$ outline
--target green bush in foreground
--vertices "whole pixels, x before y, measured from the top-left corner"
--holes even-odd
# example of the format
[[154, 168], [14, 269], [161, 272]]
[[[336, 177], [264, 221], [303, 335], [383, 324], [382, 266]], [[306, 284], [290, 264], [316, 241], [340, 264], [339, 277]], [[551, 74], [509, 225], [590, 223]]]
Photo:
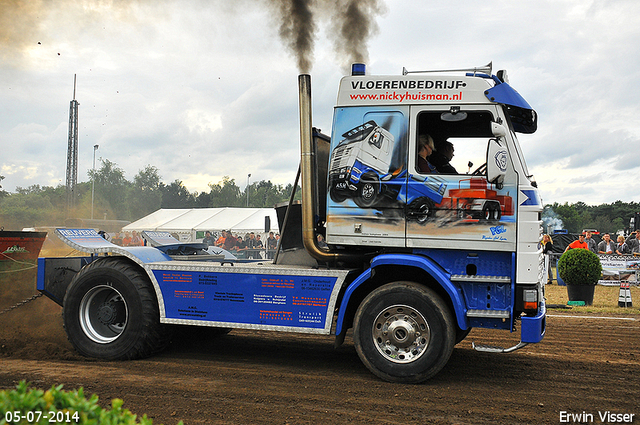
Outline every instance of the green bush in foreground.
[[84, 395], [83, 388], [67, 392], [62, 390], [63, 384], [45, 391], [30, 388], [26, 381], [21, 381], [14, 390], [0, 391], [0, 425], [9, 424], [40, 424], [57, 423], [115, 425], [150, 425], [154, 423], [144, 415], [139, 419], [127, 409], [122, 409], [123, 399], [112, 399], [112, 410], [105, 410], [97, 404], [98, 396], [94, 394], [87, 400]]
[[568, 285], [596, 285], [601, 276], [602, 268], [599, 258], [596, 254], [586, 249], [581, 249], [572, 249], [562, 254], [557, 264], [558, 272], [562, 280]]

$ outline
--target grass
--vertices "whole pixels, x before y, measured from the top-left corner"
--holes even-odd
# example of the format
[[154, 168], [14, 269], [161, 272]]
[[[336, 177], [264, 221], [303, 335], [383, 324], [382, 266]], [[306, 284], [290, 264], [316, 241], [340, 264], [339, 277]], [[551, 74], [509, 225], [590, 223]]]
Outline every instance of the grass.
[[[558, 286], [555, 280], [553, 284], [545, 286], [545, 293], [548, 311], [553, 313], [571, 311], [571, 313], [595, 313], [605, 315], [628, 316], [640, 316], [640, 287], [631, 285], [630, 289], [633, 307], [618, 307], [618, 301], [620, 290], [619, 286], [608, 286], [596, 285], [594, 294], [593, 305], [589, 306], [567, 306], [568, 298], [566, 286], [559, 286]], [[554, 307], [562, 305], [565, 308]]]
[[[98, 405], [98, 396], [94, 394], [86, 399], [82, 386], [78, 390], [67, 391], [62, 390], [62, 385], [52, 387], [47, 391], [31, 388], [27, 382], [23, 380], [12, 390], [0, 391], [0, 412], [5, 412], [0, 423], [34, 423], [38, 424], [59, 423], [78, 423], [90, 425], [107, 424], [138, 425], [153, 425], [153, 420], [144, 415], [140, 417], [123, 408], [124, 400], [114, 398], [111, 402], [112, 409], [104, 409]], [[177, 425], [182, 425], [182, 421]]]

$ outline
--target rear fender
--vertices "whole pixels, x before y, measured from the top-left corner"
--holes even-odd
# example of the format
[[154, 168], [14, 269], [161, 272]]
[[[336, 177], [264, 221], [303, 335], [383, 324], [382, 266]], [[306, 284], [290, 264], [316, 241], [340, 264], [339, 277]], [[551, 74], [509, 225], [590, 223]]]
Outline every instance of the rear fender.
[[86, 265], [99, 257], [89, 257], [38, 258], [37, 284], [36, 289], [61, 306], [63, 305], [63, 301], [67, 288], [77, 273]]

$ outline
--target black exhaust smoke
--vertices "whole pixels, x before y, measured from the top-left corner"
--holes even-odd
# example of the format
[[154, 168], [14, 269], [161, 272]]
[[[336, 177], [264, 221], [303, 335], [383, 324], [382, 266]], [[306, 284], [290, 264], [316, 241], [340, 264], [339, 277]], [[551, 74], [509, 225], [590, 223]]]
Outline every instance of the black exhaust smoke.
[[367, 45], [370, 37], [376, 34], [378, 29], [376, 18], [386, 10], [381, 0], [271, 0], [280, 23], [279, 33], [286, 47], [292, 52], [296, 59], [300, 73], [309, 73], [313, 63], [313, 52], [319, 18], [331, 21], [327, 31], [334, 46], [334, 50], [341, 65], [347, 73], [352, 63], [357, 62], [366, 63], [368, 59], [368, 50]]

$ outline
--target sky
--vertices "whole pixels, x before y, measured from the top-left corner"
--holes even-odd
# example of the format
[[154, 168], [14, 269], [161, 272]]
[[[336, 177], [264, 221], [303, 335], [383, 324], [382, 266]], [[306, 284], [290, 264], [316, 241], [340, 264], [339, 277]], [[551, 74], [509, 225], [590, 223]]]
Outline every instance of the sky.
[[[70, 102], [74, 94], [74, 74], [77, 79], [75, 97], [79, 104], [78, 182], [88, 181], [96, 145], [96, 169], [104, 158], [118, 165], [129, 180], [148, 165], [156, 166], [164, 183], [180, 179], [190, 192], [202, 192], [229, 175], [243, 191], [247, 183], [265, 180], [284, 185], [294, 182], [299, 160], [298, 75], [302, 70], [312, 75], [313, 124], [329, 135], [339, 79], [347, 74], [350, 61], [362, 59], [371, 75], [400, 75], [404, 66], [410, 70], [466, 68], [493, 63], [493, 70], [507, 69], [511, 84], [540, 115], [537, 133], [519, 136], [530, 173], [534, 173], [544, 204], [584, 202], [590, 204], [638, 201], [640, 126], [637, 110], [640, 105], [640, 3], [636, 1], [542, 0], [463, 2], [384, 0], [359, 0], [364, 17], [347, 20], [349, 0], [317, 0], [299, 15], [312, 18], [301, 26], [307, 37], [295, 37], [296, 23], [277, 0], [0, 0], [0, 172], [2, 189], [11, 192], [34, 185], [49, 186], [65, 185]], [[295, 55], [292, 45], [307, 49], [305, 55]], [[353, 32], [347, 36], [340, 29], [342, 24]]]

